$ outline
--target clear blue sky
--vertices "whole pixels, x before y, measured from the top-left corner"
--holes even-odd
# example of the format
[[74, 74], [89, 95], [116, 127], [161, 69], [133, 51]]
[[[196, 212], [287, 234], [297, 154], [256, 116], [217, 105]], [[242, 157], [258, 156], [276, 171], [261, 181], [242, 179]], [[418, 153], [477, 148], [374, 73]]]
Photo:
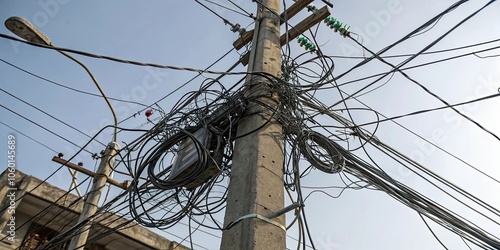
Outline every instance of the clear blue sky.
[[[95, 1], [55, 0], [21, 1], [8, 0], [0, 2], [0, 21], [12, 16], [25, 17], [50, 38], [55, 46], [137, 61], [193, 68], [205, 68], [228, 51], [237, 37], [223, 21], [193, 1]], [[313, 239], [319, 249], [440, 249], [439, 244], [416, 213], [382, 192], [363, 190], [346, 190], [337, 200], [316, 192], [307, 201], [308, 220]], [[377, 51], [396, 41], [455, 2], [451, 0], [435, 1], [391, 0], [333, 1], [332, 15], [351, 26], [351, 31], [363, 36], [363, 44], [373, 51]], [[103, 99], [74, 92], [41, 80], [0, 62], [0, 88], [49, 113], [89, 135], [111, 122], [111, 114]], [[500, 142], [471, 123], [448, 110], [423, 114], [398, 120], [402, 125], [495, 178], [499, 180]], [[469, 56], [463, 58], [410, 70], [408, 74], [450, 103], [456, 103], [497, 93], [500, 83], [500, 57], [482, 58]], [[391, 122], [384, 122], [378, 129], [376, 137], [499, 209], [498, 192], [500, 185]], [[90, 68], [108, 96], [129, 100], [151, 105], [196, 74], [191, 72], [162, 70], [123, 64], [75, 55]], [[98, 94], [97, 89], [81, 67], [53, 50], [42, 49], [0, 38], [0, 58], [38, 75], [73, 88]], [[359, 99], [388, 117], [440, 106], [440, 102], [400, 75], [396, 75], [385, 85]], [[429, 50], [439, 50], [499, 39], [500, 4], [494, 3]], [[8, 133], [17, 135], [19, 170], [43, 179], [59, 167], [50, 160], [56, 153], [0, 123], [0, 136], [6, 140], [0, 143], [0, 151], [5, 152]], [[404, 170], [397, 164], [373, 150], [369, 153], [383, 169], [395, 178], [475, 221], [496, 235], [500, 235], [500, 227], [469, 213], [414, 175]], [[476, 0], [465, 4], [441, 19], [426, 32], [412, 38], [383, 55], [416, 53], [488, 1]], [[0, 91], [0, 103], [78, 145], [86, 143], [87, 137]], [[0, 121], [41, 142], [50, 148], [69, 157], [76, 152], [77, 147], [0, 107]], [[340, 36], [321, 23], [317, 38], [324, 55], [359, 56], [370, 55], [353, 42]], [[494, 99], [458, 108], [494, 133], [500, 134], [499, 100]], [[304, 186], [330, 186], [343, 184], [338, 177], [316, 171], [302, 181]], [[374, 61], [341, 79], [341, 83], [389, 70], [389, 66]], [[430, 221], [434, 231], [449, 249], [469, 249], [460, 238]], [[442, 54], [421, 56], [407, 66], [414, 65], [500, 45], [496, 43]], [[201, 1], [231, 22], [253, 27], [252, 19], [206, 2]], [[198, 79], [159, 103], [163, 109], [169, 110], [184, 93], [198, 88], [204, 79]], [[220, 239], [198, 231], [193, 238], [195, 243], [210, 249], [218, 249]], [[136, 105], [113, 102], [120, 121], [144, 108]], [[69, 172], [63, 169], [49, 182], [64, 189], [69, 187]], [[149, 128], [143, 113], [121, 124], [130, 128]], [[335, 59], [335, 75], [339, 74], [356, 64], [357, 59]], [[234, 50], [212, 70], [224, 71], [240, 57]], [[82, 152], [72, 162], [82, 161], [87, 168], [93, 169], [96, 163], [87, 152]], [[373, 121], [375, 117], [372, 112], [358, 111], [353, 114], [357, 123]], [[327, 105], [338, 101], [332, 99], [334, 90], [322, 90], [315, 95]], [[179, 225], [167, 231], [183, 238], [187, 235], [186, 226]], [[118, 140], [122, 146], [141, 134], [121, 133]], [[370, 82], [364, 81], [342, 87], [350, 94]], [[255, 13], [255, 3], [240, 0], [236, 2], [249, 12]], [[111, 141], [111, 129], [98, 138], [103, 144]], [[298, 55], [304, 51], [292, 41], [291, 55]], [[92, 153], [101, 151], [104, 147], [94, 143], [87, 149]], [[309, 14], [304, 11], [291, 20], [293, 25]], [[500, 50], [491, 50], [478, 56], [499, 55]], [[214, 2], [236, 9], [229, 1], [215, 0]], [[289, 237], [288, 248], [295, 248], [296, 241]], [[297, 229], [290, 229], [289, 235], [297, 239]], [[362, 107], [355, 101], [348, 101], [349, 107]], [[12, 35], [5, 27], [0, 27], [0, 33]], [[333, 123], [325, 118], [317, 118], [324, 124]], [[336, 189], [327, 189], [334, 196], [340, 192]], [[390, 62], [397, 64], [402, 58], [391, 58]], [[358, 156], [367, 159], [366, 154], [360, 150]], [[313, 3], [320, 8], [324, 4], [317, 0]], [[6, 163], [6, 154], [2, 154], [0, 160]], [[246, 71], [242, 65], [234, 71]], [[180, 240], [166, 233], [167, 238]], [[285, 5], [289, 6], [294, 2], [287, 0]], [[381, 86], [385, 79], [374, 86]], [[127, 177], [117, 176], [121, 181]], [[224, 83], [230, 85], [231, 78]]]

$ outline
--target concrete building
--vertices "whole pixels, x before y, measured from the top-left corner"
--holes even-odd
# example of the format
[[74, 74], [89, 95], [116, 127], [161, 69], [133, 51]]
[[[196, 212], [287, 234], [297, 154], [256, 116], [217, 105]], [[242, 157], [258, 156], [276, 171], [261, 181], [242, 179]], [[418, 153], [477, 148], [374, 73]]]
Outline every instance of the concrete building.
[[[83, 206], [82, 199], [74, 195], [31, 176], [18, 171], [9, 174], [7, 170], [0, 175], [0, 197], [2, 198], [0, 206], [0, 249], [13, 249], [30, 250], [39, 249], [47, 242], [52, 239], [60, 232], [64, 232], [76, 223]], [[189, 248], [167, 239], [131, 221], [127, 226], [104, 237], [86, 246], [85, 250], [121, 250], [146, 249], [185, 250]], [[109, 231], [116, 226], [129, 221], [114, 214], [109, 213], [94, 221], [89, 235], [101, 234]], [[66, 242], [53, 249], [66, 249]], [[35, 216], [37, 220], [32, 220]]]

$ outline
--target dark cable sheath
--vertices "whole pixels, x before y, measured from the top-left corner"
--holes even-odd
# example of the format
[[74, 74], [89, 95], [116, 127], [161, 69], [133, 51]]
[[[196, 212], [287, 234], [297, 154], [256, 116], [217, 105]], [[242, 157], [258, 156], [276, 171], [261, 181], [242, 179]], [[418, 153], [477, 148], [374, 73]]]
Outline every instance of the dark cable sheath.
[[24, 133], [1, 121], [0, 120], [0, 124], [1, 124], [7, 127], [24, 136], [40, 145], [48, 149], [56, 154], [60, 153], [58, 152], [52, 148], [51, 148], [48, 146], [39, 141]]
[[[42, 113], [59, 122], [78, 132], [83, 135], [89, 138], [91, 138], [91, 137], [80, 130], [69, 124], [52, 115], [41, 109], [22, 99], [14, 95], [0, 87], [0, 91], [1, 91], [15, 99], [33, 108]], [[103, 146], [107, 146], [105, 144], [97, 140], [94, 140]]]
[[[79, 146], [73, 142], [58, 134], [49, 129], [30, 119], [24, 116], [1, 104], [0, 103], [0, 107], [1, 107], [18, 116], [26, 120], [42, 129], [59, 138], [65, 141], [78, 148], [79, 148]], [[82, 150], [92, 155], [93, 153], [89, 151], [84, 148], [82, 148]]]
[[[0, 61], [21, 71], [33, 76], [42, 80], [53, 84], [60, 87], [83, 94], [84, 94], [101, 98], [103, 97], [101, 95], [88, 92], [80, 90], [70, 87], [64, 85], [51, 80], [38, 75], [22, 68], [4, 60], [0, 58]], [[107, 97], [108, 99], [116, 101], [134, 104], [142, 106], [149, 107], [141, 103], [137, 102], [120, 99], [111, 97]]]
[[[386, 52], [400, 43], [404, 42], [415, 34], [419, 32], [433, 23], [442, 16], [446, 14], [455, 9], [464, 3], [470, 1], [468, 0], [460, 0], [453, 4], [445, 10], [434, 17], [405, 36], [396, 42], [388, 46], [376, 53], [376, 55], [380, 56], [382, 54]], [[349, 73], [355, 69], [367, 63], [375, 58], [374, 56], [371, 57], [366, 59], [354, 66], [350, 69], [336, 77], [335, 79], [337, 80], [341, 78]]]
[[419, 215], [422, 220], [428, 229], [432, 234], [437, 241], [441, 244], [441, 247], [442, 245], [444, 249], [448, 250], [448, 249], [437, 236], [434, 232], [430, 227], [428, 223], [425, 220], [421, 213], [418, 212]]
[[[432, 92], [426, 87], [417, 81], [410, 77], [403, 71], [399, 69], [402, 66], [408, 62], [422, 52], [433, 46], [461, 25], [484, 9], [494, 2], [496, 0], [491, 0], [485, 5], [481, 8], [470, 15], [440, 37], [427, 46], [420, 52], [406, 60], [404, 63], [400, 63], [397, 67], [381, 58], [376, 54], [352, 38], [357, 44], [363, 47], [363, 48], [371, 53], [378, 59], [382, 62], [390, 66], [395, 70], [401, 74], [406, 78], [420, 87], [426, 92], [434, 97], [450, 108], [458, 114], [471, 122], [481, 129], [494, 137], [500, 141], [500, 137], [484, 127], [476, 121], [461, 112], [457, 109], [452, 106], [446, 101], [442, 98], [436, 94]], [[367, 85], [368, 87], [377, 81]], [[358, 90], [355, 94], [361, 92]], [[352, 93], [348, 98], [354, 95]], [[365, 89], [366, 87], [361, 88]]]
[[[423, 49], [409, 58], [395, 66], [391, 65], [393, 69], [376, 80], [360, 89], [355, 92], [342, 100], [337, 102], [329, 107], [332, 107], [344, 102], [347, 99], [351, 98], [372, 85], [384, 78], [393, 71], [400, 71], [401, 72], [400, 68], [408, 63], [414, 59], [422, 53], [426, 51], [433, 46], [443, 39], [453, 31], [460, 26], [490, 5], [497, 0], [492, 0], [488, 2], [488, 3], [478, 10], [474, 12], [465, 18], [449, 30], [429, 44]], [[376, 53], [368, 51], [374, 55], [370, 58], [377, 58], [383, 62], [387, 63], [385, 60], [381, 59], [379, 55], [381, 53]], [[350, 39], [356, 42], [356, 43], [364, 48], [367, 48], [357, 41], [352, 38]], [[500, 138], [497, 137], [498, 141]]]

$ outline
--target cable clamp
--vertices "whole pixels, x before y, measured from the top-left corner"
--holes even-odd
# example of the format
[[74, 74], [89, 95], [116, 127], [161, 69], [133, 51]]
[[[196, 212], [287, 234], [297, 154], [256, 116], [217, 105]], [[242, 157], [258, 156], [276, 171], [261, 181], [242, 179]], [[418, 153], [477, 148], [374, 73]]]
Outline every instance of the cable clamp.
[[101, 173], [95, 173], [93, 177], [94, 179], [94, 181], [99, 178], [104, 178], [106, 179], [106, 183], [109, 179], [108, 175]]
[[243, 216], [234, 221], [229, 224], [228, 225], [225, 230], [228, 230], [235, 225], [240, 222], [246, 219], [249, 219], [256, 218], [276, 226], [280, 228], [284, 231], [286, 232], [286, 227], [270, 219], [265, 217], [258, 214], [249, 214], [244, 216]]

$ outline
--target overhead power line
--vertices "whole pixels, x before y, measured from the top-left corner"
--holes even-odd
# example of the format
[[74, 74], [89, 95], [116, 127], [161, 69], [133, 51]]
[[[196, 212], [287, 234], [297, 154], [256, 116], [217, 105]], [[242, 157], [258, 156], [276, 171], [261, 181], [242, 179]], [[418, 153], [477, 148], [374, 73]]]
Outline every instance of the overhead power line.
[[[461, 5], [469, 1], [470, 0], [460, 0], [453, 4], [443, 11], [420, 26], [409, 33], [405, 36], [394, 43], [388, 46], [376, 53], [376, 55], [381, 56], [381, 55], [397, 45], [407, 40], [430, 25], [443, 16], [449, 13], [457, 8]], [[352, 68], [337, 76], [335, 79], [338, 80], [344, 76], [351, 72], [355, 69], [360, 67], [367, 63], [376, 58], [375, 56], [371, 56], [354, 66]]]
[[[379, 56], [364, 46], [360, 43], [353, 39], [357, 44], [361, 46], [366, 50], [373, 54], [373, 56], [382, 62], [390, 66], [395, 70], [401, 74], [406, 78], [412, 82], [416, 84], [426, 92], [437, 99], [450, 108], [458, 114], [468, 120], [474, 124], [482, 130], [491, 135], [500, 141], [500, 137], [491, 131], [487, 129], [479, 123], [455, 108], [442, 98], [436, 94], [432, 92], [426, 87], [417, 81], [410, 77], [403, 71], [399, 68], [409, 62], [411, 59], [415, 58], [420, 54], [430, 48], [436, 44], [461, 25], [467, 21], [486, 8], [496, 0], [490, 1], [481, 8], [468, 16], [462, 20], [456, 25], [449, 30], [444, 34], [427, 46], [418, 53], [401, 63], [396, 66], [379, 57]], [[364, 89], [369, 86], [378, 81], [378, 79], [370, 84], [362, 88]], [[354, 93], [358, 93], [361, 91], [359, 90]], [[350, 97], [351, 97], [356, 94], [351, 94]]]
[[[288, 54], [282, 65], [282, 77], [272, 77], [267, 74], [261, 74], [276, 97], [276, 106], [266, 103], [268, 94], [254, 98], [247, 98], [255, 92], [243, 96], [237, 95], [244, 89], [238, 81], [228, 89], [218, 80], [227, 75], [241, 74], [243, 80], [252, 74], [232, 71], [238, 62], [225, 72], [209, 71], [210, 66], [205, 70], [156, 65], [166, 69], [194, 71], [199, 74], [159, 100], [165, 99], [203, 73], [218, 74], [217, 78], [204, 80], [198, 90], [188, 92], [172, 107], [171, 111], [162, 113], [162, 120], [155, 124], [153, 128], [126, 145], [118, 165], [123, 165], [133, 178], [131, 187], [99, 208], [98, 212], [90, 218], [97, 221], [110, 218], [111, 213], [128, 220], [116, 226], [116, 220], [93, 232], [89, 244], [118, 231], [138, 224], [161, 229], [167, 229], [179, 224], [184, 217], [189, 219], [187, 237], [174, 235], [193, 244], [193, 232], [201, 228], [226, 231], [240, 220], [227, 221], [223, 224], [214, 218], [226, 206], [227, 194], [227, 178], [235, 176], [232, 159], [235, 139], [251, 135], [274, 120], [283, 125], [279, 137], [284, 139], [284, 161], [277, 169], [284, 172], [284, 179], [280, 180], [280, 187], [288, 192], [290, 200], [295, 204], [299, 204], [289, 225], [281, 225], [289, 228], [295, 225], [299, 230], [298, 248], [316, 248], [303, 206], [314, 193], [323, 193], [332, 198], [339, 197], [318, 189], [303, 195], [301, 179], [313, 171], [318, 170], [339, 178], [345, 186], [338, 185], [343, 191], [349, 189], [365, 189], [382, 191], [406, 206], [417, 211], [433, 235], [440, 241], [429, 226], [423, 215], [461, 237], [485, 249], [492, 249], [500, 246], [500, 239], [493, 233], [489, 233], [481, 223], [477, 225], [462, 214], [447, 206], [432, 193], [433, 199], [396, 180], [385, 172], [370, 150], [374, 149], [384, 157], [389, 157], [389, 163], [396, 163], [409, 169], [418, 176], [438, 189], [438, 195], [446, 194], [459, 202], [460, 207], [481, 215], [498, 225], [498, 210], [405, 156], [387, 147], [375, 135], [382, 121], [394, 120], [399, 118], [467, 104], [496, 97], [495, 95], [457, 104], [417, 111], [409, 114], [388, 118], [364, 104], [366, 108], [348, 107], [346, 100], [351, 97], [359, 101], [354, 95], [345, 98], [345, 93], [336, 82], [333, 73], [335, 63], [332, 57], [325, 56], [319, 51], [318, 56], [303, 63]], [[172, 165], [168, 153], [175, 155], [180, 151], [180, 144], [187, 140], [192, 140], [198, 160], [190, 173], [185, 173], [184, 180], [171, 178]], [[331, 83], [339, 92], [349, 120], [329, 109], [315, 97], [316, 91], [321, 89]], [[189, 191], [181, 182], [195, 178], [200, 170], [209, 163], [214, 164], [221, 172]], [[372, 133], [361, 127], [369, 124], [356, 124], [351, 113], [355, 110], [372, 111], [377, 117], [377, 121], [371, 123], [375, 128]], [[59, 246], [72, 237], [81, 233], [84, 223], [73, 224], [50, 242], [47, 248]], [[235, 131], [235, 125], [251, 116], [262, 116], [263, 126], [249, 131]], [[211, 133], [210, 146], [205, 146], [193, 135], [197, 129], [207, 129]], [[426, 31], [444, 15], [440, 15], [420, 28], [407, 39]], [[313, 119], [318, 114], [331, 116], [333, 123], [329, 126]], [[222, 161], [216, 161], [213, 153], [222, 148]], [[261, 107], [265, 112], [248, 112], [248, 107]], [[358, 152], [365, 153], [370, 163], [354, 153]], [[467, 1], [459, 1], [447, 10], [450, 11]], [[392, 73], [403, 68], [391, 65]], [[310, 164], [302, 170], [301, 162], [306, 161]], [[463, 196], [475, 202], [462, 201]], [[359, 139], [359, 148], [357, 141], [351, 142], [352, 137]], [[381, 57], [372, 52], [372, 59]], [[494, 214], [484, 212], [483, 207]], [[315, 35], [311, 32], [312, 40], [315, 41]], [[344, 134], [337, 132], [336, 128], [342, 130]], [[152, 66], [142, 62], [142, 66]], [[424, 53], [410, 55], [415, 57]], [[191, 223], [198, 224], [192, 228]]]
[[[7, 91], [2, 88], [0, 88], [0, 92], [1, 91], [15, 99], [31, 107], [55, 120], [72, 129], [89, 138], [93, 138], [82, 131], [67, 123], [52, 115], [41, 109], [22, 99], [14, 95]], [[104, 146], [107, 146], [101, 142], [97, 140], [94, 140]]]
[[[62, 136], [55, 132], [49, 129], [30, 119], [24, 116], [1, 104], [0, 103], [0, 107], [1, 107], [14, 114], [26, 120], [42, 129], [59, 138], [78, 148], [81, 148], [78, 145]], [[84, 151], [92, 155], [93, 153], [84, 148], [83, 149]]]
[[[153, 63], [147, 63], [130, 60], [123, 59], [107, 56], [94, 54], [77, 50], [52, 46], [48, 46], [19, 39], [18, 38], [3, 34], [0, 34], [1, 38], [12, 40], [30, 45], [47, 49], [63, 51], [78, 54], [84, 56], [101, 59], [112, 61], [125, 64], [129, 64], [139, 66], [151, 67], [158, 68], [174, 70], [179, 71], [187, 71], [196, 72], [201, 74], [205, 73], [219, 75], [223, 74], [236, 75], [245, 75], [249, 73], [245, 72], [226, 72], [207, 70], [198, 69], [186, 67], [182, 67], [166, 65], [162, 65]], [[252, 72], [252, 74], [258, 74], [265, 75], [268, 77], [274, 77], [264, 72]]]
[[[0, 61], [19, 70], [35, 77], [42, 80], [53, 84], [60, 87], [79, 93], [83, 94], [97, 97], [102, 98], [101, 94], [96, 94], [89, 92], [84, 91], [64, 85], [36, 74], [29, 71], [13, 64], [7, 61], [0, 58]], [[129, 103], [138, 105], [148, 107], [148, 106], [141, 103], [122, 99], [111, 97], [107, 97], [108, 99], [126, 103]]]
[[26, 134], [11, 126], [1, 121], [0, 120], [0, 124], [1, 124], [24, 136], [29, 139], [44, 147], [53, 152], [56, 154], [60, 153], [59, 152], [50, 147], [43, 143]]

